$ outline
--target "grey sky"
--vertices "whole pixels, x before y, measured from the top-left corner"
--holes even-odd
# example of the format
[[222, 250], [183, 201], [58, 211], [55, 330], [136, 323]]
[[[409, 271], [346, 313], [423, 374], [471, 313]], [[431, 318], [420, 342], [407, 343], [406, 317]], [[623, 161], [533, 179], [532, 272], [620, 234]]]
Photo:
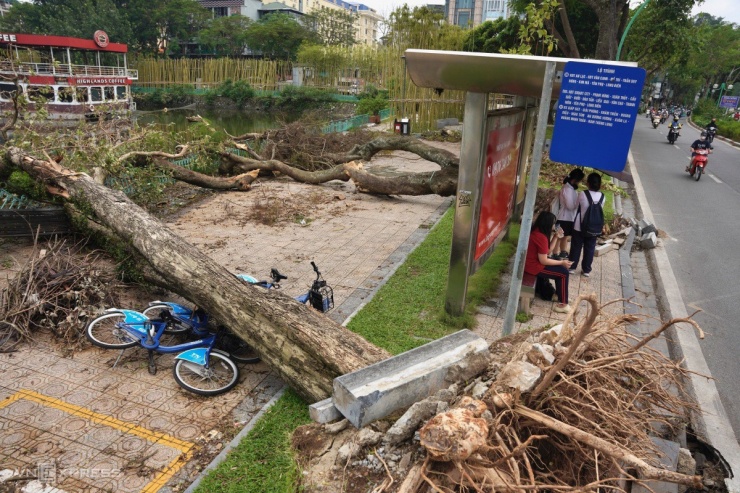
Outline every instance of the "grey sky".
[[[740, 8], [738, 8], [738, 0], [705, 0], [702, 5], [694, 8], [693, 13], [703, 12], [707, 12], [715, 16], [719, 16], [723, 17], [728, 21], [740, 24]], [[405, 3], [412, 7], [430, 4], [444, 4], [444, 1], [434, 0], [349, 0], [367, 5], [372, 8], [385, 17], [396, 8]]]

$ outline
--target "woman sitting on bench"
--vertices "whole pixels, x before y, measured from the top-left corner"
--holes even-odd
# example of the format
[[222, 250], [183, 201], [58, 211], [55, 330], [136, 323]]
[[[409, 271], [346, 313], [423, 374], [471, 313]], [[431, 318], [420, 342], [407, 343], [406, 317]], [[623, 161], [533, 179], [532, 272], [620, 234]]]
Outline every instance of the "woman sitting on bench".
[[541, 212], [535, 221], [531, 232], [525, 262], [524, 271], [528, 274], [547, 279], [555, 279], [556, 291], [560, 301], [553, 309], [559, 313], [567, 313], [571, 310], [568, 304], [568, 292], [569, 268], [572, 263], [567, 259], [555, 259], [547, 257], [551, 249], [550, 235], [554, 236], [552, 242], [554, 247], [559, 239], [557, 234], [553, 235], [556, 221], [556, 216], [550, 212]]

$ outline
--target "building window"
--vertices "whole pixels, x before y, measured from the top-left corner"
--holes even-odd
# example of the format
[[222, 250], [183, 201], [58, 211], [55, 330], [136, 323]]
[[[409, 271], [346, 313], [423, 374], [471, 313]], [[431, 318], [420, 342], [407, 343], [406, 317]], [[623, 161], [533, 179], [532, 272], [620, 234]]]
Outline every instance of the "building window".
[[469, 26], [470, 18], [470, 14], [469, 10], [464, 12], [458, 12], [458, 14], [457, 25], [463, 27], [468, 27]]
[[459, 1], [456, 6], [459, 9], [470, 9], [474, 8], [474, 0], [459, 0]]
[[228, 11], [228, 7], [216, 7], [212, 8], [214, 18], [222, 17], [226, 17], [229, 15]]

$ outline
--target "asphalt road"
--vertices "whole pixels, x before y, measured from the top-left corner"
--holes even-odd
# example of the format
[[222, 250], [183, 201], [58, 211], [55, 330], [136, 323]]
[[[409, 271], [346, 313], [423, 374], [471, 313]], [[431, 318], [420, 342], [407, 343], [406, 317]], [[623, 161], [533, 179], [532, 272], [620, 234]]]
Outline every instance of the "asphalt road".
[[643, 116], [637, 119], [631, 149], [657, 227], [669, 234], [664, 244], [688, 313], [702, 309], [695, 319], [706, 332], [706, 337], [700, 344], [736, 436], [740, 437], [740, 337], [740, 151], [718, 140], [713, 143], [714, 151], [710, 156], [706, 172], [697, 183], [684, 171], [689, 159], [691, 143], [698, 138], [699, 132], [685, 124], [676, 145], [670, 145], [667, 140], [667, 125], [662, 125], [654, 130], [649, 120]]

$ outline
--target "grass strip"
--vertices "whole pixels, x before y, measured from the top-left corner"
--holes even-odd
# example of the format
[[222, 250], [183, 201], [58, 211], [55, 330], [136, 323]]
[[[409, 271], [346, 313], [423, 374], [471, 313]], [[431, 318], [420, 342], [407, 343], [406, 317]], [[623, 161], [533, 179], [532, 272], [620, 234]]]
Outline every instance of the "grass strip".
[[[518, 225], [511, 225], [508, 237], [498, 245], [489, 259], [469, 281], [466, 311], [461, 317], [451, 317], [445, 314], [444, 305], [452, 237], [454, 209], [450, 209], [369, 303], [353, 318], [348, 327], [378, 346], [397, 354], [421, 345], [465, 327], [473, 327], [476, 307], [494, 295], [500, 281], [500, 276], [516, 249], [519, 229]], [[285, 493], [296, 491], [300, 471], [292, 457], [289, 437], [297, 427], [310, 421], [306, 404], [290, 389], [260, 419], [254, 427], [220, 465], [203, 479], [196, 492]]]
[[310, 422], [307, 404], [289, 388], [259, 420], [243, 440], [228, 454], [227, 458], [205, 477], [198, 487], [196, 493], [226, 492], [253, 493], [295, 493], [300, 472], [293, 458], [290, 446], [290, 436], [297, 427]]

